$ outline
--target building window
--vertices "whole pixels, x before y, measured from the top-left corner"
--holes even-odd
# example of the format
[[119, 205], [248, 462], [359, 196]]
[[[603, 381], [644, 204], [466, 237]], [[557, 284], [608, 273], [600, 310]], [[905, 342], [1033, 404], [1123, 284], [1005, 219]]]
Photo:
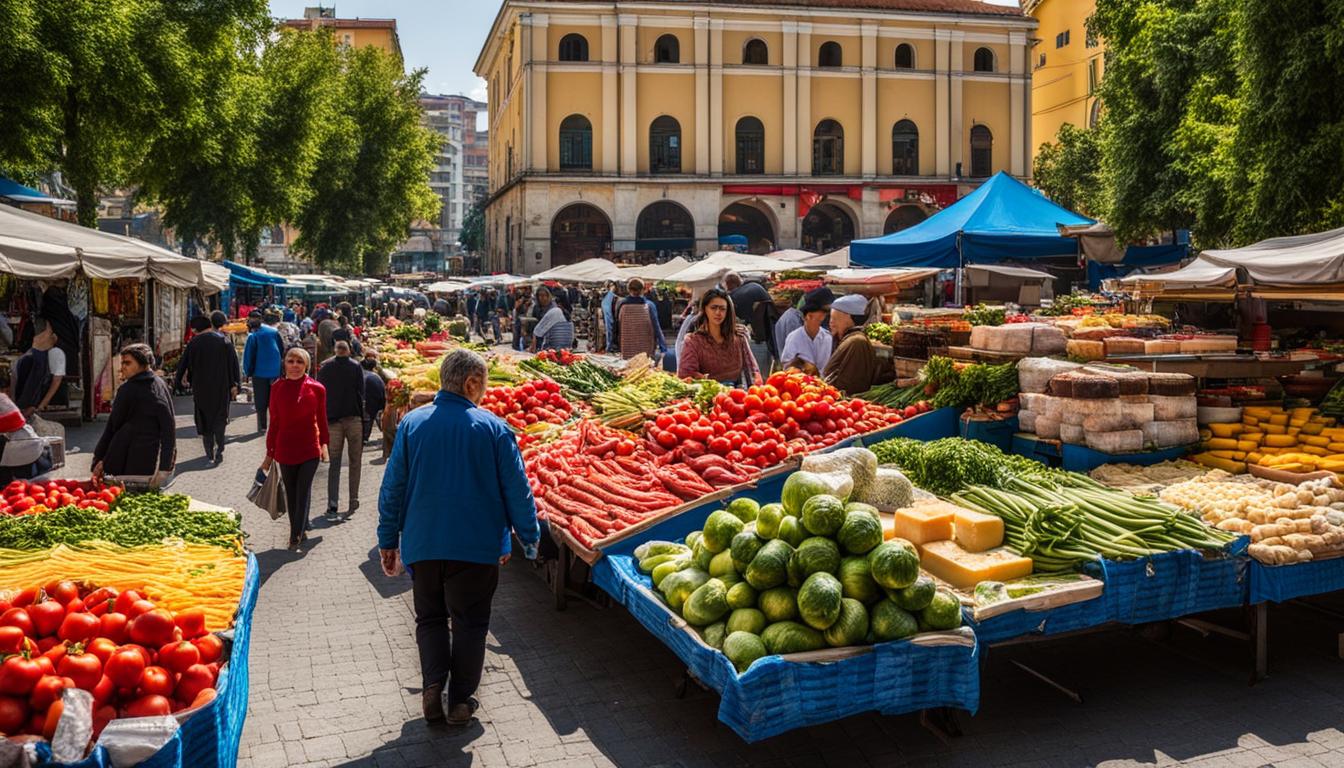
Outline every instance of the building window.
[[766, 43], [759, 39], [752, 39], [745, 44], [743, 50], [742, 63], [749, 65], [768, 65], [768, 49]]
[[902, 43], [897, 46], [895, 50], [894, 65], [895, 69], [915, 69], [915, 52], [913, 46], [906, 43]]
[[1045, 67], [1046, 63], [1046, 54], [1043, 52], [1039, 54], [1038, 61], [1036, 66], [1038, 69]]
[[919, 176], [918, 128], [911, 120], [901, 120], [892, 127], [893, 175], [904, 176]]
[[981, 47], [976, 50], [974, 56], [974, 71], [979, 72], [994, 72], [996, 68], [995, 65], [995, 57], [992, 50], [985, 47]]
[[1066, 30], [1057, 34], [1055, 43], [1057, 49], [1069, 45], [1070, 41], [1070, 30]]
[[844, 171], [843, 127], [834, 119], [827, 119], [820, 122], [814, 131], [813, 144], [813, 175], [843, 175]]
[[990, 129], [983, 125], [976, 125], [971, 129], [970, 136], [971, 160], [971, 178], [982, 178], [990, 176], [992, 172], [992, 152], [993, 138]]
[[655, 63], [679, 63], [679, 40], [675, 35], [669, 34], [665, 34], [658, 38], [655, 44], [654, 51], [654, 59]]
[[737, 122], [735, 134], [736, 160], [736, 173], [741, 174], [764, 174], [764, 128], [762, 122], [754, 117], [748, 116], [742, 118]]
[[827, 41], [821, 45], [818, 54], [818, 67], [829, 68], [842, 67], [842, 48], [837, 42], [831, 41]]
[[1098, 126], [1101, 119], [1102, 111], [1102, 103], [1100, 100], [1096, 100], [1092, 105], [1089, 116], [1089, 128], [1095, 128]]
[[655, 119], [650, 126], [650, 142], [649, 149], [650, 171], [656, 174], [681, 172], [680, 126], [675, 118], [664, 115]]
[[1088, 62], [1088, 96], [1096, 95], [1095, 94], [1099, 85], [1098, 68], [1098, 60], [1094, 58]]
[[569, 62], [587, 62], [589, 58], [588, 42], [584, 36], [576, 33], [570, 33], [561, 38], [559, 45], [559, 60]]
[[582, 115], [575, 114], [567, 117], [562, 121], [559, 131], [559, 162], [561, 170], [592, 170], [592, 130], [590, 121]]

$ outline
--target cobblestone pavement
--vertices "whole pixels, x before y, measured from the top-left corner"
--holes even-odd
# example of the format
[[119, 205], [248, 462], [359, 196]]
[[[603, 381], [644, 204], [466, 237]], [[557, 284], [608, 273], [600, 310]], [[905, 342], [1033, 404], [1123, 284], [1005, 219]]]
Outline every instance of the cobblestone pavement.
[[[178, 400], [179, 471], [175, 489], [242, 510], [264, 579], [255, 616], [251, 657], [251, 698], [241, 751], [242, 766], [500, 766], [824, 766], [1167, 766], [1344, 766], [1344, 672], [1330, 627], [1310, 612], [1287, 608], [1273, 612], [1272, 677], [1248, 687], [1246, 646], [1216, 635], [1206, 639], [1179, 627], [1167, 635], [1122, 631], [987, 653], [980, 712], [957, 720], [965, 735], [945, 743], [920, 726], [916, 716], [863, 715], [748, 745], [716, 720], [717, 695], [694, 688], [682, 699], [674, 694], [683, 669], [674, 656], [619, 607], [608, 608], [573, 600], [566, 612], [554, 612], [547, 586], [530, 566], [517, 560], [504, 570], [496, 597], [478, 720], [462, 731], [426, 726], [419, 714], [419, 678], [408, 580], [383, 578], [374, 558], [376, 495], [382, 472], [378, 454], [366, 451], [360, 511], [348, 522], [332, 526], [318, 520], [310, 551], [298, 558], [284, 551], [286, 528], [247, 504], [243, 496], [264, 451], [249, 406], [236, 405], [223, 466], [207, 469], [191, 421], [189, 400]], [[102, 422], [71, 431], [68, 476], [85, 474]], [[1079, 705], [1016, 667], [1014, 660], [1038, 669], [1081, 693]], [[325, 470], [316, 479], [313, 510], [325, 509]]]

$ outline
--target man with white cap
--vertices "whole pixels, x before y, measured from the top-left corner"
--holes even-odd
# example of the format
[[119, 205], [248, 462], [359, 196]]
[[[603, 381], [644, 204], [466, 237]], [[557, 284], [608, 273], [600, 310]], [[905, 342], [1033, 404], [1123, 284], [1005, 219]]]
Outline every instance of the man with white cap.
[[781, 347], [781, 361], [786, 368], [797, 368], [809, 373], [817, 374], [824, 369], [833, 351], [832, 337], [823, 324], [828, 315], [833, 298], [830, 291], [823, 287], [809, 292], [804, 296], [799, 311], [803, 324], [789, 333]]
[[823, 369], [826, 380], [846, 394], [852, 395], [869, 390], [878, 380], [880, 372], [875, 350], [864, 332], [863, 326], [868, 302], [862, 295], [848, 294], [835, 299], [831, 306], [830, 331], [837, 345]]

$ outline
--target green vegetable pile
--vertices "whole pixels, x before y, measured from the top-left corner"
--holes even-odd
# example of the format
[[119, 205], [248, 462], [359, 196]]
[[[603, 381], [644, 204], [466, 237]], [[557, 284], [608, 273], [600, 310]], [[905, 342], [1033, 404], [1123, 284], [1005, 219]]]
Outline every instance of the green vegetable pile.
[[424, 330], [427, 335], [431, 335], [442, 330], [443, 317], [433, 311], [427, 311], [422, 321], [422, 325]]
[[889, 324], [881, 322], [874, 322], [864, 326], [864, 334], [871, 340], [889, 346], [892, 344], [893, 334], [893, 329]]
[[1038, 309], [1037, 314], [1045, 316], [1060, 316], [1072, 314], [1074, 309], [1083, 308], [1090, 308], [1093, 304], [1091, 295], [1082, 291], [1054, 297], [1051, 306]]
[[1005, 324], [1006, 310], [1000, 306], [989, 306], [982, 302], [963, 313], [963, 318], [973, 326], [998, 326]]
[[419, 325], [412, 323], [403, 323], [393, 329], [391, 334], [395, 339], [406, 342], [411, 343], [422, 341], [426, 338], [425, 332]]
[[1329, 391], [1320, 404], [1320, 409], [1323, 413], [1331, 415], [1340, 416], [1344, 415], [1344, 379], [1340, 379]]
[[935, 407], [963, 407], [977, 405], [992, 406], [1002, 401], [1016, 397], [1019, 391], [1016, 363], [992, 364], [966, 364], [959, 369], [950, 358], [935, 356], [927, 362], [921, 372], [921, 378], [925, 385], [935, 390], [930, 403]]
[[900, 387], [894, 382], [886, 384], [879, 385], [865, 392], [857, 394], [854, 397], [885, 406], [895, 408], [902, 408], [926, 399], [925, 386], [922, 382], [906, 387]]
[[602, 367], [585, 360], [579, 360], [568, 366], [561, 365], [548, 361], [529, 358], [518, 362], [519, 367], [534, 373], [546, 376], [560, 384], [571, 394], [581, 399], [587, 399], [596, 393], [613, 390], [622, 384], [622, 378]]
[[178, 538], [191, 542], [214, 545], [240, 552], [243, 535], [237, 518], [230, 513], [213, 511], [189, 511], [190, 497], [177, 494], [146, 493], [121, 495], [112, 511], [104, 513], [91, 508], [64, 507], [38, 515], [0, 517], [0, 549], [45, 549], [61, 544], [74, 546], [91, 541], [103, 541], [128, 547], [157, 543], [169, 538]]
[[979, 441], [950, 437], [927, 442], [909, 438], [895, 438], [870, 446], [881, 464], [896, 464], [917, 487], [944, 496], [978, 485], [1002, 488], [1015, 478], [1024, 478], [1031, 482], [1056, 483], [1064, 482], [1083, 483], [1096, 488], [1104, 487], [1084, 475], [1074, 475], [1050, 468], [1028, 458], [1004, 453], [995, 446]]
[[835, 496], [821, 474], [797, 471], [786, 480], [781, 503], [761, 505], [744, 497], [709, 515], [702, 530], [689, 533], [684, 544], [664, 541], [645, 542], [634, 553], [641, 573], [649, 574], [656, 591], [669, 607], [697, 629], [705, 643], [723, 652], [740, 673], [768, 654], [785, 654], [903, 639], [924, 631], [952, 630], [962, 625], [959, 599], [920, 572], [918, 550], [903, 538], [885, 541], [877, 508]]

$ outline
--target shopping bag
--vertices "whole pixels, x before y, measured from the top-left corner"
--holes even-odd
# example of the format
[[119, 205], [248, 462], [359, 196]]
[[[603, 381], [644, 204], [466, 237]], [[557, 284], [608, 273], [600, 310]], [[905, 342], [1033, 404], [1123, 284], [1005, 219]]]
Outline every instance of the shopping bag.
[[270, 469], [262, 478], [260, 470], [256, 480], [247, 495], [248, 500], [269, 513], [273, 520], [287, 516], [286, 501], [279, 466], [273, 463]]

